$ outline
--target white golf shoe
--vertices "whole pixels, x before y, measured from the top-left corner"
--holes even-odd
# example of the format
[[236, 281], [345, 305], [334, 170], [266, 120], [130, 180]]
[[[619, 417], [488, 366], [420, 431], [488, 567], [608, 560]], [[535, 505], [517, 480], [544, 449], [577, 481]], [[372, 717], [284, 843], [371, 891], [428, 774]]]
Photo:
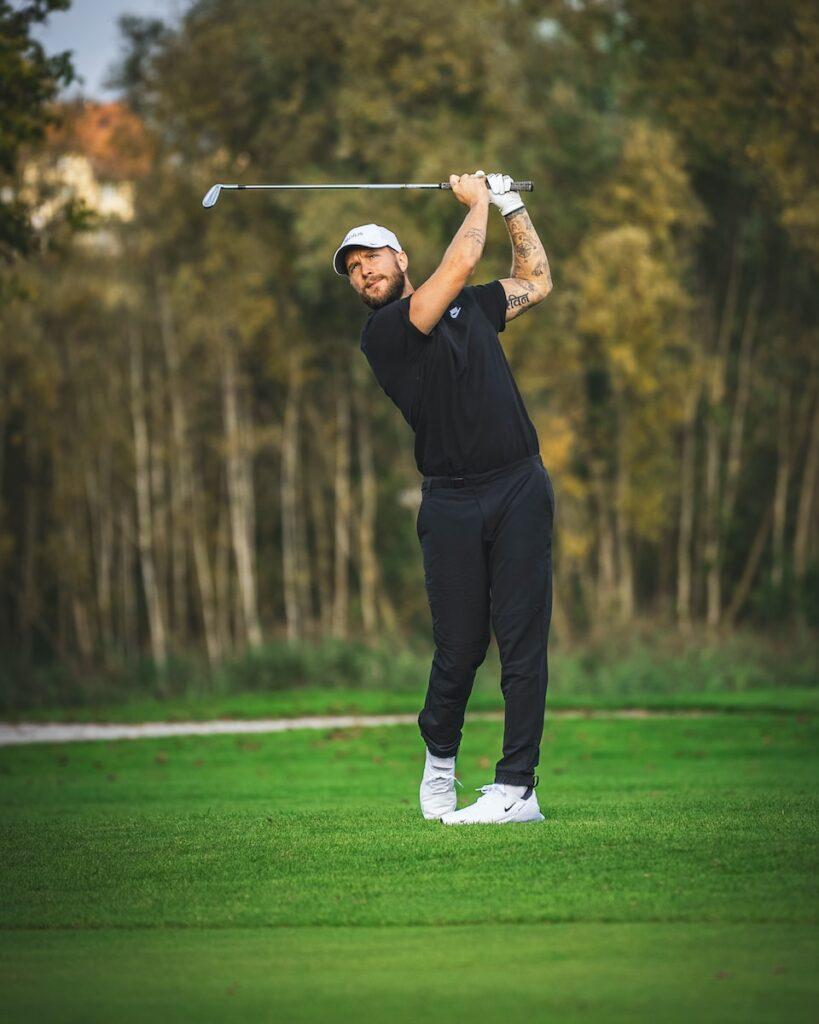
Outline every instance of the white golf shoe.
[[544, 816], [540, 811], [534, 787], [527, 788], [522, 797], [512, 794], [507, 795], [506, 788], [503, 784], [494, 783], [478, 789], [483, 794], [473, 804], [459, 810], [454, 810], [441, 816], [441, 821], [447, 825], [470, 824], [491, 824], [544, 821]]
[[457, 804], [456, 785], [463, 785], [455, 777], [455, 758], [440, 758], [433, 755], [427, 750], [424, 770], [420, 786], [420, 805], [425, 819], [440, 819], [446, 812], [454, 811]]

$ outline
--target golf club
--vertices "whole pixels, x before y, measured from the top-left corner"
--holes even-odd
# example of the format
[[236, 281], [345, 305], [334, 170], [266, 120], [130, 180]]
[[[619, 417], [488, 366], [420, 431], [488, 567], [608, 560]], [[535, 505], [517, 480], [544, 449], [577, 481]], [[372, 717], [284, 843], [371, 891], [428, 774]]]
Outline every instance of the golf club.
[[[331, 189], [429, 189], [448, 190], [452, 188], [448, 181], [439, 183], [397, 183], [375, 184], [215, 184], [208, 190], [201, 203], [206, 208], [212, 208], [217, 202], [222, 190], [267, 189], [281, 190], [285, 189], [302, 190]], [[511, 191], [528, 192], [533, 191], [534, 186], [532, 181], [513, 181], [510, 187]]]

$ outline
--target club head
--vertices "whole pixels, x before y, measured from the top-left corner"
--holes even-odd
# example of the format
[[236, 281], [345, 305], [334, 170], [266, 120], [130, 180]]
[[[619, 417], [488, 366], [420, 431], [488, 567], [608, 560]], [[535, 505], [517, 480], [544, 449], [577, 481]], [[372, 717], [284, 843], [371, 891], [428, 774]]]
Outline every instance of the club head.
[[207, 192], [202, 201], [203, 208], [212, 208], [218, 201], [222, 185], [220, 184], [215, 184]]

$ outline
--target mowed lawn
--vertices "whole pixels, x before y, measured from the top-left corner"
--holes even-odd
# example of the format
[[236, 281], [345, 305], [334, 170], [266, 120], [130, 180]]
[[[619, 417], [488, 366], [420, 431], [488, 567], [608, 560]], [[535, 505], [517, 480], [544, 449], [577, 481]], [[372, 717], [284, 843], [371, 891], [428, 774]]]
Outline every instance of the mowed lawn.
[[[421, 819], [416, 793], [424, 754], [416, 728], [408, 727], [0, 749], [2, 824], [0, 1016], [15, 1021], [414, 1021], [440, 1017], [449, 1021], [805, 1021], [814, 1019], [817, 994], [816, 892], [818, 732], [813, 715], [756, 713], [632, 720], [555, 720], [546, 725], [538, 793], [547, 821], [531, 826], [450, 828]], [[459, 764], [463, 803], [490, 780], [502, 737], [500, 723], [468, 721]]]

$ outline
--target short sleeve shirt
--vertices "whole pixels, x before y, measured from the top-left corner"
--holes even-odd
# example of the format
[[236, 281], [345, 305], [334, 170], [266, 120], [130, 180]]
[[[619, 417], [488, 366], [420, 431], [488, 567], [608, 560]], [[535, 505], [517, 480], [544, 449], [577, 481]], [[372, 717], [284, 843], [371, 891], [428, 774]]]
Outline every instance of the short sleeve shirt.
[[499, 281], [463, 288], [428, 336], [409, 321], [409, 295], [370, 313], [361, 334], [360, 345], [380, 386], [396, 405], [415, 434], [415, 461], [422, 475], [460, 475], [485, 472], [539, 453], [538, 437], [524, 405], [497, 334], [505, 329], [506, 295]]

